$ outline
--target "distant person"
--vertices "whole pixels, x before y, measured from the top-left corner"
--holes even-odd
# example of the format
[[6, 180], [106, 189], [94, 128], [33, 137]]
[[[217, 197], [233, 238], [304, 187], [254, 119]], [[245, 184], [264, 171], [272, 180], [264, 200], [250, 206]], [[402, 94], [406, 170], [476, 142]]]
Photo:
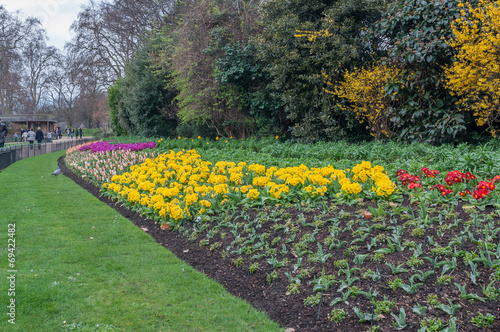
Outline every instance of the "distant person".
[[71, 140], [72, 138], [73, 140], [74, 133], [74, 129], [73, 127], [70, 131]]
[[38, 149], [41, 149], [41, 144], [44, 138], [44, 136], [43, 132], [39, 126], [35, 135], [35, 137], [38, 143]]
[[0, 120], [0, 148], [3, 148], [5, 143], [6, 135], [7, 137], [8, 131], [6, 125], [2, 123], [1, 118]]
[[27, 141], [28, 141], [30, 145], [30, 149], [33, 149], [33, 144], [35, 140], [36, 136], [35, 132], [30, 128], [27, 134]]
[[58, 131], [58, 135], [59, 139], [62, 139], [62, 131], [59, 127]]
[[27, 140], [28, 135], [28, 131], [26, 130], [25, 132], [24, 130], [21, 136], [22, 136], [22, 142], [26, 142]]
[[15, 132], [14, 137], [16, 143], [18, 141], [18, 137], [19, 137], [17, 133], [16, 134]]
[[52, 143], [52, 133], [49, 131], [47, 134], [47, 138], [49, 143]]
[[83, 136], [83, 131], [81, 127], [79, 130], [79, 135], [81, 140]]

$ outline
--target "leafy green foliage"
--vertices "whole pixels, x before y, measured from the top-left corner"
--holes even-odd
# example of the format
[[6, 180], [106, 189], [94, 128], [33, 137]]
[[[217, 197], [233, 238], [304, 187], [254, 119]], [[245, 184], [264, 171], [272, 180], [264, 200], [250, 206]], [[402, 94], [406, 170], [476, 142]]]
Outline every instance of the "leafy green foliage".
[[389, 2], [381, 20], [371, 27], [368, 36], [367, 44], [371, 45], [374, 37], [379, 39], [373, 46], [376, 51], [377, 56], [385, 62], [396, 64], [405, 70], [406, 83], [402, 86], [393, 85], [387, 87], [387, 93], [396, 95], [405, 100], [402, 107], [397, 110], [389, 110], [392, 114], [392, 120], [396, 126], [400, 139], [408, 141], [426, 141], [434, 143], [440, 143], [449, 141], [465, 132], [466, 118], [463, 113], [459, 113], [453, 96], [445, 89], [443, 66], [451, 63], [454, 52], [444, 41], [452, 36], [451, 23], [459, 14], [458, 0], [448, 1], [433, 0], [429, 1], [400, 0]]
[[[287, 1], [274, 0], [265, 2], [262, 6], [262, 22], [266, 29], [256, 38], [259, 57], [264, 63], [271, 76], [272, 81], [270, 86], [283, 104], [286, 115], [291, 124], [292, 136], [305, 140], [334, 139], [345, 133], [348, 126], [356, 126], [357, 122], [353, 117], [349, 119], [334, 108], [333, 100], [325, 91], [321, 72], [328, 69], [328, 75], [334, 79], [340, 75], [344, 69], [359, 64], [363, 56], [367, 56], [370, 51], [362, 47], [361, 35], [364, 28], [378, 16], [377, 11], [373, 9], [373, 1], [339, 1], [297, 0]], [[333, 35], [327, 38], [317, 38], [313, 43], [307, 37], [295, 37], [302, 31], [316, 31], [327, 28]]]
[[123, 127], [126, 125], [119, 122], [127, 120], [123, 116], [123, 114], [120, 115], [121, 85], [121, 79], [118, 79], [115, 83], [108, 88], [108, 106], [110, 110], [110, 118], [111, 126], [115, 134], [119, 136], [127, 134], [127, 130]]
[[170, 88], [166, 87], [164, 82], [170, 80], [168, 76], [153, 71], [153, 60], [149, 54], [157, 49], [160, 40], [159, 36], [153, 36], [144, 46], [136, 51], [134, 56], [125, 69], [125, 76], [110, 89], [111, 95], [109, 101], [113, 115], [112, 120], [113, 127], [118, 134], [123, 133], [125, 129], [128, 134], [147, 137], [156, 136], [174, 136], [177, 123], [176, 107], [173, 102], [176, 92]]

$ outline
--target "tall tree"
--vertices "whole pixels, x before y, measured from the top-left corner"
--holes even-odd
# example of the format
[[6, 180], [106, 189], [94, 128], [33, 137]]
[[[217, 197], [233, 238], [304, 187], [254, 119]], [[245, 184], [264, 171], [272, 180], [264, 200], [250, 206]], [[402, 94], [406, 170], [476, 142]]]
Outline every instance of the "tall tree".
[[37, 113], [43, 98], [47, 98], [51, 80], [50, 75], [53, 71], [50, 69], [58, 64], [61, 55], [55, 47], [47, 45], [45, 31], [41, 30], [38, 30], [31, 34], [22, 51], [23, 59], [25, 70], [25, 83], [29, 96], [29, 110], [35, 114]]
[[114, 86], [108, 90], [108, 103], [112, 112], [112, 121], [114, 130], [118, 133], [122, 133], [124, 129], [130, 134], [145, 136], [174, 136], [177, 123], [177, 110], [174, 100], [176, 93], [174, 89], [167, 87], [165, 83], [171, 79], [163, 72], [154, 70], [152, 53], [160, 47], [158, 38], [151, 38], [148, 42], [136, 51], [132, 59], [125, 68], [125, 76], [116, 82]]
[[263, 114], [275, 107], [263, 87], [258, 87], [264, 77], [255, 58], [255, 49], [249, 42], [250, 38], [262, 29], [257, 23], [258, 14], [257, 9], [260, 1], [243, 1], [204, 0], [200, 1], [185, 1], [177, 15], [181, 18], [173, 34], [173, 52], [168, 65], [174, 76], [174, 82], [179, 92], [177, 98], [179, 105], [179, 118], [184, 124], [189, 123], [203, 124], [213, 129], [218, 135], [240, 137], [252, 134], [252, 116]]
[[258, 40], [259, 57], [265, 63], [272, 80], [270, 87], [283, 104], [288, 118], [291, 123], [291, 134], [297, 138], [305, 140], [336, 139], [344, 137], [349, 127], [357, 124], [353, 116], [345, 115], [326, 91], [322, 73], [326, 71], [328, 76], [337, 79], [341, 78], [345, 70], [361, 64], [370, 56], [371, 50], [363, 45], [363, 38], [366, 30], [380, 15], [378, 2], [374, 1], [352, 0], [345, 1], [293, 0], [270, 0], [263, 3], [261, 13], [264, 29]]
[[147, 35], [160, 23], [163, 17], [170, 9], [174, 1], [170, 0], [155, 1], [151, 0], [115, 0], [110, 2], [101, 1], [97, 3], [92, 1], [87, 5], [83, 6], [78, 18], [71, 26], [75, 36], [69, 47], [76, 53], [86, 53], [85, 57], [96, 70], [102, 73], [101, 80], [108, 85], [118, 78], [123, 76], [124, 66], [131, 58], [135, 50], [147, 39]]
[[36, 18], [31, 18], [22, 19], [20, 12], [9, 13], [4, 7], [0, 5], [0, 101], [0, 114], [11, 115], [22, 110], [22, 101], [26, 98], [26, 94], [21, 84], [22, 71], [22, 49], [26, 41], [35, 30], [40, 29], [40, 23]]

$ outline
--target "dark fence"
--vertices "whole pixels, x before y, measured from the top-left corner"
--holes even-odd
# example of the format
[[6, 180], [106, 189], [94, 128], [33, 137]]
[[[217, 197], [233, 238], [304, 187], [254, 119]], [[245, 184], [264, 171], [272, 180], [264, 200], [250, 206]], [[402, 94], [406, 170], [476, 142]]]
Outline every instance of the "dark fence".
[[22, 143], [13, 145], [9, 145], [0, 149], [0, 171], [6, 168], [15, 162], [25, 158], [32, 157], [38, 155], [64, 150], [90, 141], [90, 138], [85, 138], [81, 139], [76, 139], [56, 140], [49, 143], [43, 142], [39, 144], [35, 141], [32, 145], [28, 143]]

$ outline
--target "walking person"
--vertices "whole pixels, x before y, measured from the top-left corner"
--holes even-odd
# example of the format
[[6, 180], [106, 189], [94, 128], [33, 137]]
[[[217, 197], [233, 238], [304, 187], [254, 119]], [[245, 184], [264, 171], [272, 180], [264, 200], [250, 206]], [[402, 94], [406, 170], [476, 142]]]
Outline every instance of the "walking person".
[[74, 135], [74, 130], [73, 127], [70, 131], [70, 134], [72, 140]]
[[27, 130], [23, 130], [22, 137], [22, 142], [26, 142], [27, 140], [28, 135], [28, 131]]
[[38, 149], [41, 149], [41, 145], [43, 138], [44, 140], [44, 136], [43, 132], [39, 126], [35, 135], [35, 137], [38, 143]]
[[18, 138], [19, 137], [17, 133], [15, 133], [14, 136], [15, 141], [17, 144]]
[[79, 134], [81, 140], [82, 139], [83, 131], [81, 127], [79, 130]]
[[8, 133], [7, 127], [6, 125], [2, 123], [1, 119], [0, 118], [0, 148], [3, 148], [4, 146], [6, 137]]
[[30, 128], [27, 134], [27, 139], [30, 145], [30, 149], [33, 149], [33, 144], [35, 140], [36, 136], [35, 132]]

